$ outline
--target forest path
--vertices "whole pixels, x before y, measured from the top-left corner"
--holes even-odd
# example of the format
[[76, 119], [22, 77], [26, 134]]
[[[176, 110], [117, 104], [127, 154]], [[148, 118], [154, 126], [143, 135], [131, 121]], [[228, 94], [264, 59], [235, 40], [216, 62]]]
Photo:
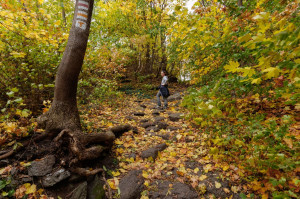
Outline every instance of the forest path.
[[108, 180], [110, 185], [115, 191], [115, 195], [118, 195], [116, 189], [120, 189], [121, 199], [138, 198], [169, 199], [173, 198], [182, 199], [205, 198], [240, 198], [239, 193], [243, 188], [241, 184], [233, 181], [240, 177], [233, 172], [238, 172], [239, 169], [231, 165], [230, 168], [216, 163], [208, 156], [209, 152], [209, 147], [202, 140], [206, 138], [206, 134], [194, 127], [184, 118], [187, 113], [180, 106], [182, 96], [182, 92], [174, 91], [174, 94], [169, 97], [169, 108], [166, 110], [161, 110], [155, 109], [156, 103], [156, 96], [151, 99], [132, 99], [122, 111], [123, 118], [119, 118], [122, 122], [130, 124], [135, 127], [133, 131], [126, 133], [121, 137], [116, 140], [112, 151], [119, 162], [118, 170], [112, 171], [114, 177]]

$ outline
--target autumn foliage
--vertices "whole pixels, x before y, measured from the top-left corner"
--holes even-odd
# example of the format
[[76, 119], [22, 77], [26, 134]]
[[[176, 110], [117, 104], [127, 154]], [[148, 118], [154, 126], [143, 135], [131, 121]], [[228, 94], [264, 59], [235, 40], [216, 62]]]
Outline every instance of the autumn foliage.
[[[195, 143], [188, 146], [184, 145], [182, 152], [192, 151], [200, 145], [206, 147], [209, 152], [204, 158], [213, 161], [221, 170], [226, 171], [233, 167], [239, 168], [238, 178], [231, 173], [227, 177], [245, 182], [254, 194], [267, 198], [296, 198], [300, 190], [299, 144], [300, 80], [299, 72], [300, 62], [300, 27], [299, 0], [263, 0], [243, 1], [243, 6], [238, 6], [237, 1], [208, 0], [196, 1], [191, 9], [186, 8], [186, 1], [168, 1], [151, 0], [125, 1], [96, 1], [89, 42], [79, 83], [78, 100], [85, 111], [92, 115], [93, 110], [86, 107], [98, 107], [109, 110], [109, 115], [113, 115], [112, 107], [124, 108], [122, 100], [123, 93], [117, 91], [123, 78], [132, 78], [132, 81], [144, 83], [144, 79], [154, 79], [162, 69], [167, 69], [170, 75], [188, 83], [189, 87], [181, 105], [195, 133]], [[65, 48], [74, 8], [73, 1], [49, 1], [3, 0], [0, 4], [0, 120], [0, 145], [18, 147], [19, 139], [32, 135], [35, 130], [35, 116], [48, 110], [51, 104], [55, 74]], [[84, 116], [84, 130], [92, 132], [96, 124], [107, 127], [113, 126], [109, 117], [100, 121]], [[36, 191], [35, 185], [25, 184], [17, 189], [16, 195], [24, 197], [25, 193], [45, 197], [42, 190]], [[181, 153], [174, 147], [163, 158], [172, 157], [172, 152]], [[120, 138], [114, 145], [123, 145], [127, 138]], [[4, 189], [6, 181], [0, 181], [0, 190]], [[121, 148], [116, 148], [115, 153], [121, 157]], [[149, 172], [143, 172], [144, 177], [149, 179]], [[2, 193], [14, 195], [9, 189]], [[5, 174], [6, 170], [0, 170], [1, 174]], [[113, 173], [115, 178], [121, 173]], [[184, 167], [177, 172], [184, 172]]]

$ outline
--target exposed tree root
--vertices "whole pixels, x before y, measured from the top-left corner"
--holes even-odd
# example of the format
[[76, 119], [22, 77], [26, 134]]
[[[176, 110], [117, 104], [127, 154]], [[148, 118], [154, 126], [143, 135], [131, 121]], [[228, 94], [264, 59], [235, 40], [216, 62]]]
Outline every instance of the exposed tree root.
[[93, 170], [89, 170], [82, 168], [71, 168], [70, 171], [77, 174], [81, 176], [86, 176], [86, 177], [88, 176], [95, 175], [100, 172], [101, 172], [105, 171], [101, 168], [100, 168]]
[[103, 169], [87, 170], [83, 168], [78, 167], [82, 161], [96, 159], [100, 157], [103, 151], [109, 148], [112, 144], [115, 139], [125, 133], [133, 128], [128, 124], [114, 127], [105, 132], [101, 133], [92, 133], [90, 134], [84, 133], [80, 130], [65, 129], [58, 133], [57, 131], [45, 133], [25, 142], [19, 147], [15, 150], [11, 150], [0, 156], [0, 160], [7, 158], [18, 152], [25, 147], [32, 143], [41, 141], [47, 138], [52, 138], [55, 143], [59, 145], [66, 144], [68, 145], [69, 153], [63, 158], [61, 160], [60, 164], [63, 166], [68, 166], [72, 172], [76, 173], [83, 176], [87, 176], [94, 175], [98, 173], [103, 171]]

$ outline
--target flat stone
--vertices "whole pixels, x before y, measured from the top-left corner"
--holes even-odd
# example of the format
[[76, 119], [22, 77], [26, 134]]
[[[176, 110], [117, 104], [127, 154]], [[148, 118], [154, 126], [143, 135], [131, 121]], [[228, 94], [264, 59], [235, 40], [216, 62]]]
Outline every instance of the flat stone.
[[156, 110], [154, 110], [153, 112], [152, 110], [152, 115], [160, 115], [160, 111]]
[[134, 158], [132, 159], [136, 160], [136, 154], [134, 153], [130, 153], [132, 154], [128, 154], [127, 157], [130, 158]]
[[142, 176], [142, 171], [138, 170], [134, 170], [132, 171], [131, 171], [125, 176], [121, 179], [119, 184], [120, 194], [120, 198], [123, 199], [136, 199], [141, 197], [141, 192], [143, 191], [144, 187], [144, 179]]
[[125, 118], [129, 120], [136, 120], [136, 118], [132, 116], [126, 116]]
[[26, 183], [31, 182], [33, 181], [33, 177], [32, 177], [25, 175], [21, 177], [21, 179], [22, 183]]
[[[151, 199], [155, 199], [159, 198], [170, 199], [176, 198], [177, 199], [195, 199], [199, 198], [197, 192], [191, 187], [189, 185], [178, 182], [160, 181], [157, 184], [157, 189], [153, 190], [155, 191], [150, 191], [149, 195]], [[173, 185], [171, 189], [170, 188], [170, 184], [172, 184]]]
[[164, 120], [165, 118], [161, 116], [158, 116], [153, 118], [155, 122], [158, 122]]
[[146, 123], [142, 123], [141, 126], [141, 127], [146, 128], [151, 127], [149, 126], [153, 126], [155, 125], [151, 122], [144, 122]]
[[144, 108], [148, 107], [144, 104], [141, 104], [139, 105], [143, 108]]
[[149, 122], [149, 119], [143, 119], [139, 121], [142, 123]]
[[143, 112], [136, 112], [132, 114], [135, 116], [144, 116], [146, 114]]
[[174, 131], [182, 129], [181, 127], [169, 126], [166, 128], [171, 131]]
[[159, 134], [161, 135], [157, 135], [165, 140], [169, 140], [170, 138], [170, 134]]
[[65, 179], [67, 179], [71, 175], [69, 171], [63, 168], [62, 168], [58, 170], [47, 175], [48, 176], [43, 177], [42, 181], [42, 185], [45, 187], [49, 187], [53, 186], [58, 183], [64, 180]]
[[157, 132], [160, 130], [157, 126], [150, 126], [146, 128], [146, 131], [150, 131]]
[[179, 100], [183, 97], [182, 96], [180, 93], [176, 93], [172, 95], [171, 94], [168, 98], [169, 103], [170, 102], [174, 101]]
[[167, 123], [163, 122], [158, 122], [157, 125], [158, 128], [161, 129], [166, 129], [168, 125]]
[[177, 121], [183, 118], [184, 114], [180, 113], [171, 113], [173, 114], [169, 114], [169, 119], [172, 121]]
[[44, 176], [50, 173], [52, 170], [55, 163], [55, 156], [53, 155], [48, 155], [40, 160], [36, 160], [32, 162], [28, 169], [28, 175], [31, 176], [40, 176], [38, 177]]
[[154, 147], [150, 148], [146, 150], [141, 153], [141, 157], [144, 159], [151, 157], [155, 160], [158, 155], [159, 150], [160, 151], [164, 151], [163, 150], [168, 147], [167, 146], [164, 142], [163, 144], [160, 144]]
[[87, 182], [84, 182], [82, 183], [77, 187], [73, 190], [71, 197], [71, 199], [87, 199]]
[[132, 131], [134, 134], [138, 134], [139, 132], [137, 127], [132, 127]]

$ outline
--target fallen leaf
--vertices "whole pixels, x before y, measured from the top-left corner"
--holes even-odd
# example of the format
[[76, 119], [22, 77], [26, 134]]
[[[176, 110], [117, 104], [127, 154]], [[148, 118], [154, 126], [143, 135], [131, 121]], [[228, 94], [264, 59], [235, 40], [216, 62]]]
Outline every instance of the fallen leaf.
[[200, 181], [202, 181], [206, 179], [208, 177], [205, 175], [201, 175], [199, 178]]
[[115, 177], [120, 175], [120, 172], [119, 171], [113, 172], [115, 171], [112, 171], [112, 175]]
[[230, 190], [227, 188], [223, 188], [224, 192], [226, 193], [230, 193]]
[[215, 181], [215, 186], [216, 188], [220, 188], [222, 186], [220, 182], [219, 184], [219, 182]]
[[232, 186], [231, 189], [232, 192], [237, 193], [238, 191], [238, 187], [236, 186]]
[[34, 184], [30, 185], [32, 184], [27, 183], [25, 184], [24, 185], [26, 189], [25, 195], [26, 194], [31, 194], [36, 192], [36, 185]]

